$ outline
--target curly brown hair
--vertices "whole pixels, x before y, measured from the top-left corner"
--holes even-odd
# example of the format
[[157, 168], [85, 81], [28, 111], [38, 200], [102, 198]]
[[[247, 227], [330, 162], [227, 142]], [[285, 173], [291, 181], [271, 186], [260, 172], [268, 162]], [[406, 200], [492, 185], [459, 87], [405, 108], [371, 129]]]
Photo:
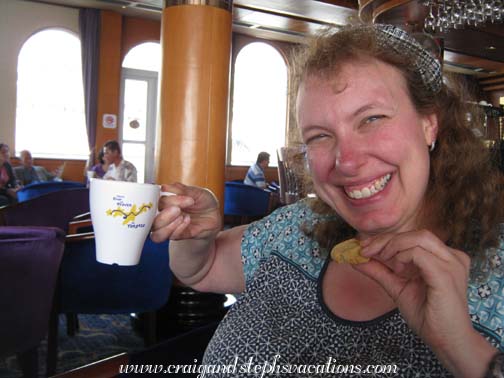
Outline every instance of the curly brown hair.
[[[431, 169], [420, 226], [441, 231], [452, 247], [464, 250], [475, 255], [487, 248], [497, 245], [497, 225], [503, 218], [502, 175], [491, 161], [489, 151], [470, 129], [466, 118], [468, 112], [472, 110], [468, 105], [461, 86], [452, 84], [445, 76], [441, 89], [435, 92], [425, 84], [425, 79], [417, 68], [417, 56], [406, 49], [401, 49], [378, 40], [376, 27], [345, 27], [339, 31], [327, 30], [317, 37], [308, 45], [298, 50], [293, 58], [293, 89], [292, 93], [295, 97], [302, 81], [313, 76], [327, 80], [336, 77], [344, 64], [375, 59], [394, 66], [402, 73], [406, 80], [410, 97], [418, 113], [424, 115], [436, 113], [439, 127], [436, 148], [431, 153]], [[329, 248], [334, 244], [356, 233], [343, 219], [317, 224], [311, 233], [322, 246]], [[317, 213], [334, 214], [334, 210], [317, 198], [313, 203], [312, 207]]]

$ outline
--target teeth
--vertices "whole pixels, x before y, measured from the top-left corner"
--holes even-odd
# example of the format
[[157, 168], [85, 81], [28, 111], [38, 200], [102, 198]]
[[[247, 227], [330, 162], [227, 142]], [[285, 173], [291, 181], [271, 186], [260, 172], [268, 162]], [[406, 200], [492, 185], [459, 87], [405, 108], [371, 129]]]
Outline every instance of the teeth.
[[390, 180], [392, 174], [388, 174], [382, 177], [383, 178], [378, 179], [369, 186], [363, 188], [359, 190], [354, 190], [347, 193], [350, 198], [357, 199], [364, 199], [369, 197], [377, 193], [382, 191]]

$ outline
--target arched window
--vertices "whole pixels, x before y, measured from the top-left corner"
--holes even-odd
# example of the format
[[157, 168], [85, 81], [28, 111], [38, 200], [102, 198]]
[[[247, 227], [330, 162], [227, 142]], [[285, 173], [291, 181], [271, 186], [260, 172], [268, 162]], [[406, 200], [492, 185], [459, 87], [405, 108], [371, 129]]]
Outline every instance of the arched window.
[[157, 86], [158, 74], [161, 64], [161, 47], [159, 43], [151, 42], [144, 42], [131, 49], [124, 58], [122, 66], [121, 93], [121, 124], [120, 137], [124, 158], [135, 165], [139, 182], [154, 182], [154, 154], [157, 105]]
[[122, 63], [122, 67], [150, 71], [159, 72], [161, 63], [161, 50], [160, 43], [154, 42], [146, 42], [136, 46], [129, 51], [126, 55]]
[[270, 161], [271, 165], [276, 165], [276, 150], [285, 145], [287, 106], [287, 66], [281, 54], [269, 44], [258, 42], [254, 42], [242, 48], [237, 57], [235, 63], [232, 118], [231, 127], [231, 165], [250, 165], [255, 163], [258, 153], [262, 151], [269, 152], [271, 156]]
[[18, 61], [18, 71], [15, 146], [17, 151], [27, 149], [31, 151], [34, 156], [45, 157], [86, 159], [89, 151], [85, 121], [80, 39], [75, 34], [59, 29], [46, 29], [31, 36], [24, 44], [19, 54]]

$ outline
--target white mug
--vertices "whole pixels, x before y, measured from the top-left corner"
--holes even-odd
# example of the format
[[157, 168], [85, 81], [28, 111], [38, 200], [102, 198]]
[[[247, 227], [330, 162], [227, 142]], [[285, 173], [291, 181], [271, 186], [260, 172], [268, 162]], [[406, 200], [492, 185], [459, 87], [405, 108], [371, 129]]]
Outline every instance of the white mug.
[[106, 264], [115, 264], [127, 266], [137, 265], [140, 259], [144, 243], [150, 231], [154, 218], [157, 213], [159, 195], [174, 195], [168, 192], [161, 192], [160, 185], [127, 182], [92, 178], [90, 182], [90, 204], [91, 216], [95, 237], [97, 261]]

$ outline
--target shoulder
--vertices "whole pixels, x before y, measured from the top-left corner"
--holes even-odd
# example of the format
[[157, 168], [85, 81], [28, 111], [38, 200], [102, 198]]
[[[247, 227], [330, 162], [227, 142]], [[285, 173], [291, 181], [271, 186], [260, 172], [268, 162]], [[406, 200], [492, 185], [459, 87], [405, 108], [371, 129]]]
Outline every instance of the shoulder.
[[265, 260], [273, 254], [296, 266], [312, 277], [316, 277], [324, 263], [326, 251], [322, 251], [317, 242], [307, 235], [305, 231], [310, 229], [322, 219], [312, 211], [308, 200], [302, 200], [292, 204], [278, 209], [268, 216], [252, 224], [245, 230], [242, 241], [242, 254], [244, 258], [244, 263], [249, 263], [253, 266], [259, 264], [261, 260]]
[[125, 160], [124, 159], [121, 163], [122, 166], [128, 169], [136, 169], [134, 165], [130, 162]]

